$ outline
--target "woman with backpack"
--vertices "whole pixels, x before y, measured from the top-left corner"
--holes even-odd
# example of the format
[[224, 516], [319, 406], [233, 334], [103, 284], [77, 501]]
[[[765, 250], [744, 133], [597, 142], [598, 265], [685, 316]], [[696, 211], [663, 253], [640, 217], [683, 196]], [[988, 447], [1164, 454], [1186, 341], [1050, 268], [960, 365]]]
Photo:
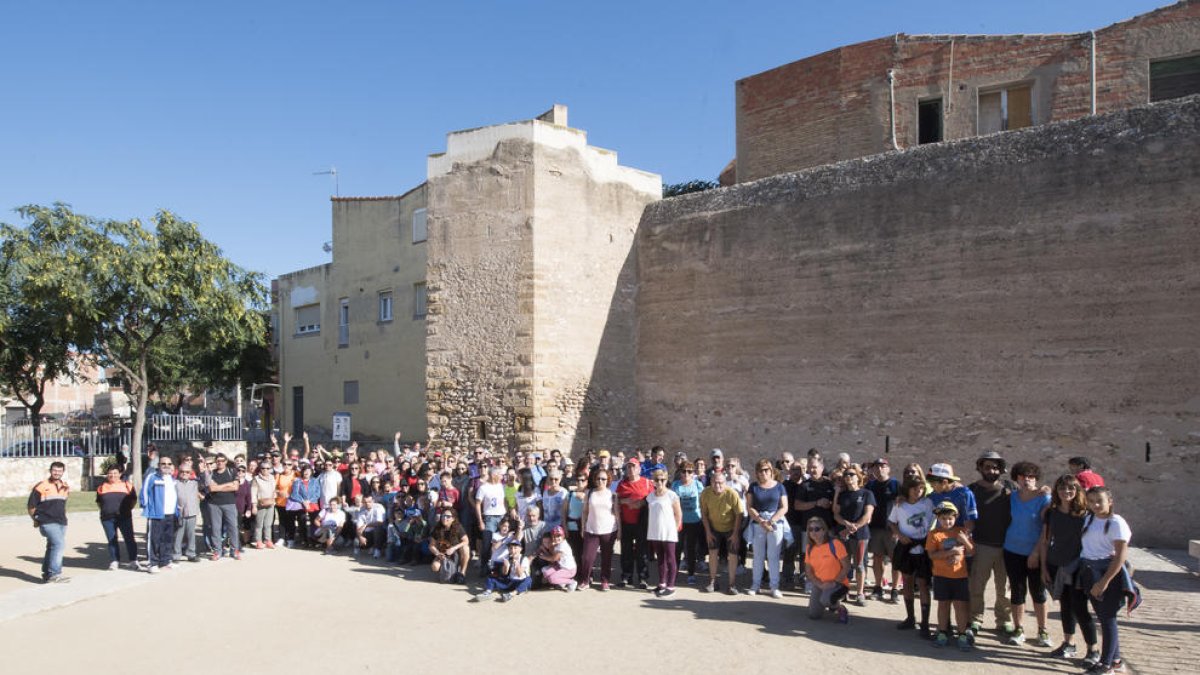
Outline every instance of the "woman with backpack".
[[1050, 655], [1071, 660], [1077, 656], [1077, 649], [1073, 640], [1077, 627], [1082, 633], [1087, 650], [1084, 660], [1089, 667], [1100, 661], [1094, 619], [1089, 611], [1086, 590], [1076, 587], [1080, 563], [1082, 532], [1088, 511], [1085, 491], [1074, 475], [1064, 474], [1055, 481], [1050, 508], [1045, 513], [1040, 557], [1042, 578], [1051, 595], [1059, 601], [1063, 641]]
[[1086, 494], [1090, 514], [1084, 522], [1081, 544], [1081, 565], [1079, 581], [1080, 588], [1088, 595], [1101, 627], [1102, 647], [1099, 661], [1085, 672], [1094, 674], [1105, 675], [1123, 670], [1118, 635], [1117, 614], [1127, 595], [1135, 591], [1126, 564], [1131, 531], [1126, 521], [1114, 512], [1111, 491], [1105, 487], [1092, 487]]

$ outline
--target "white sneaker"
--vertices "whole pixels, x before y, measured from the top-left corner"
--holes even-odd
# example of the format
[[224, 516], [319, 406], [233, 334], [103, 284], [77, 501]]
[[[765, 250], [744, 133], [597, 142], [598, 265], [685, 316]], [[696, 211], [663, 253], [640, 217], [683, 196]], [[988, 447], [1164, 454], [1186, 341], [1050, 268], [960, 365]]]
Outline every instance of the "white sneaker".
[[380, 551], [378, 548], [374, 548], [373, 550], [372, 548], [372, 558], [377, 559], [381, 557]]
[[120, 563], [116, 561], [112, 561], [108, 567], [108, 571], [115, 571], [120, 569]]
[[286, 540], [285, 544], [288, 549], [294, 548], [295, 544], [295, 540]]
[[784, 594], [778, 589], [773, 589], [770, 593], [771, 597], [775, 599], [782, 599]]
[[127, 569], [135, 571], [142, 571], [143, 567], [139, 563], [139, 562], [135, 560], [130, 562], [126, 565]]
[[576, 581], [572, 580], [566, 584], [566, 590], [569, 592], [573, 592], [579, 587]]
[[[276, 547], [280, 547], [285, 545], [285, 540], [281, 538], [274, 542]], [[290, 543], [289, 546], [290, 548]]]
[[159, 568], [156, 566], [152, 565], [148, 567], [147, 572], [150, 574], [154, 574], [158, 573]]

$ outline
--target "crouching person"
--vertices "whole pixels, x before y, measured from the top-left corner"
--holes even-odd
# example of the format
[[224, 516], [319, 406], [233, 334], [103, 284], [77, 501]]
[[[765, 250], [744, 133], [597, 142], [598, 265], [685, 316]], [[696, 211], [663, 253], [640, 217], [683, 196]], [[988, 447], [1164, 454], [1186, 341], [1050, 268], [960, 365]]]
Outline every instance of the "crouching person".
[[326, 509], [320, 512], [317, 521], [316, 542], [324, 546], [324, 554], [330, 554], [340, 536], [346, 521], [345, 514], [341, 509], [340, 498], [334, 497], [329, 500]]
[[532, 582], [529, 572], [530, 559], [522, 555], [522, 542], [518, 539], [507, 541], [508, 555], [503, 558], [492, 576], [487, 579], [485, 591], [471, 598], [471, 602], [479, 602], [489, 598], [496, 592], [501, 593], [496, 601], [505, 602], [511, 600], [514, 594], [519, 595], [526, 593], [530, 589]]
[[825, 521], [819, 517], [813, 517], [808, 520], [805, 533], [808, 538], [807, 553], [805, 560], [806, 579], [812, 586], [809, 602], [808, 614], [811, 619], [821, 619], [826, 611], [836, 612], [838, 623], [848, 623], [848, 611], [842, 602], [849, 590], [848, 579], [850, 568], [850, 558], [844, 545], [839, 540], [831, 538]]

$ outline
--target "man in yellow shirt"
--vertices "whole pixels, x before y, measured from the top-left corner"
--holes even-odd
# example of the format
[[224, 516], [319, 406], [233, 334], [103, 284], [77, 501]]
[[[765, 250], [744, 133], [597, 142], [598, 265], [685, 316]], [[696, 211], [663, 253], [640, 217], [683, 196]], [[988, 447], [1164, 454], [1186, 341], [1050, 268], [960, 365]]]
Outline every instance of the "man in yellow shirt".
[[715, 592], [720, 557], [725, 556], [727, 560], [728, 585], [724, 591], [730, 595], [736, 595], [736, 576], [738, 569], [738, 537], [742, 527], [744, 507], [741, 498], [736, 491], [727, 486], [725, 472], [718, 470], [712, 473], [710, 485], [701, 492], [700, 498], [701, 518], [706, 534], [709, 565], [709, 581], [705, 592]]

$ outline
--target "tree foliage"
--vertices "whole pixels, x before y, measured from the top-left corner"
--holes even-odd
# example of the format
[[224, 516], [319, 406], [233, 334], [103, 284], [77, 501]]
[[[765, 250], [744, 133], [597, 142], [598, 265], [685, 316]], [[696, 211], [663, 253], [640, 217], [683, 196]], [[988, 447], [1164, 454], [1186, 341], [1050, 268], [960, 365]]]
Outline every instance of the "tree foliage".
[[719, 187], [719, 183], [714, 181], [700, 180], [698, 179], [686, 182], [670, 184], [664, 184], [662, 188], [662, 197], [667, 198], [695, 192], [701, 192]]
[[[138, 220], [99, 220], [75, 214], [63, 203], [49, 207], [27, 206], [17, 210], [29, 223], [24, 236], [29, 242], [20, 266], [21, 299], [59, 308], [80, 348], [120, 371], [135, 402], [134, 447], [139, 449], [150, 395], [181, 382], [198, 383], [205, 373], [199, 363], [219, 364], [208, 372], [230, 373], [229, 355], [265, 342], [263, 315], [267, 294], [261, 275], [244, 270], [226, 259], [218, 248], [202, 236], [194, 223], [181, 220], [167, 210], [155, 215], [150, 229]], [[135, 476], [141, 473], [140, 452], [133, 452]]]

